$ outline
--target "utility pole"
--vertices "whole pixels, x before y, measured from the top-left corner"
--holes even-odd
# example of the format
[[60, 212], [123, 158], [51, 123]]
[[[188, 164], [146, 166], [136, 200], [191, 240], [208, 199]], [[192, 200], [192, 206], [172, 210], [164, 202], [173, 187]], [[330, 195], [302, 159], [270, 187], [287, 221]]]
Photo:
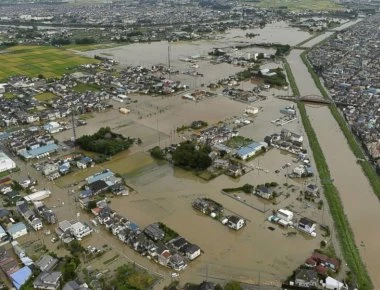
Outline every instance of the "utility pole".
[[169, 80], [171, 77], [171, 48], [170, 41], [168, 41], [168, 62], [169, 76]]
[[76, 143], [76, 138], [77, 140], [76, 136], [75, 119], [74, 115], [75, 113], [74, 114], [74, 109], [72, 106], [71, 119], [72, 123], [73, 135], [73, 144], [75, 148], [76, 144], [75, 146]]

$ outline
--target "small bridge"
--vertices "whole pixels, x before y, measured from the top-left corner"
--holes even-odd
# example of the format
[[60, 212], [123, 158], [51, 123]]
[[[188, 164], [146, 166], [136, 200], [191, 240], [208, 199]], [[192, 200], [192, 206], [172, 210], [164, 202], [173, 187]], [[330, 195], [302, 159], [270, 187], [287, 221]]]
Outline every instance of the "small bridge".
[[303, 102], [321, 104], [330, 104], [335, 103], [336, 105], [347, 106], [353, 106], [355, 105], [341, 102], [334, 102], [331, 100], [318, 95], [307, 95], [303, 96], [278, 96], [278, 98], [285, 100], [287, 100], [297, 102], [301, 101]]

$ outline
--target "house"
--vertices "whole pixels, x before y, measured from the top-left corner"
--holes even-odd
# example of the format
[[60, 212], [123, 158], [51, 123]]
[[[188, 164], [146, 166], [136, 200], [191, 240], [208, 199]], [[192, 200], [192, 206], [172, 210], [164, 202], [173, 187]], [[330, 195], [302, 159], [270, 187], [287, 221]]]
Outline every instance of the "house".
[[242, 175], [242, 170], [241, 166], [240, 166], [236, 164], [232, 164], [232, 163], [228, 165], [228, 167], [227, 171], [228, 175], [229, 175], [233, 177], [238, 177]]
[[7, 218], [10, 214], [10, 211], [6, 209], [1, 209], [0, 207], [0, 220]]
[[52, 270], [58, 263], [58, 259], [51, 257], [53, 256], [47, 255], [43, 255], [34, 263], [37, 268], [38, 268], [43, 272], [47, 272]]
[[78, 222], [73, 223], [71, 226], [71, 232], [73, 236], [75, 236], [76, 239], [80, 239], [92, 233], [92, 229], [89, 226], [78, 221]]
[[145, 228], [143, 232], [150, 238], [155, 241], [158, 241], [164, 238], [165, 234], [163, 230], [161, 230], [158, 223], [154, 223], [150, 225], [149, 225]]
[[63, 290], [90, 290], [87, 285], [88, 284], [83, 284], [81, 285], [79, 284], [75, 281], [70, 281], [66, 283], [62, 289]]
[[298, 269], [295, 274], [295, 281], [294, 281], [296, 286], [305, 287], [309, 288], [312, 287], [317, 287], [319, 282], [318, 275], [316, 271], [312, 269]]
[[314, 233], [316, 229], [316, 223], [313, 221], [305, 217], [304, 217], [300, 219], [298, 225], [298, 229], [307, 233], [310, 234]]
[[317, 266], [317, 262], [311, 258], [309, 258], [305, 261], [304, 265], [307, 267], [311, 268], [315, 268]]
[[178, 254], [173, 254], [169, 259], [168, 265], [176, 271], [180, 271], [185, 269], [187, 266], [187, 265], [182, 257]]
[[312, 254], [311, 259], [315, 260], [318, 264], [328, 268], [336, 272], [337, 271], [339, 270], [341, 262], [338, 259], [330, 258], [327, 256], [316, 251], [314, 251], [313, 256]]
[[114, 176], [115, 175], [111, 170], [107, 169], [103, 170], [105, 171], [100, 172], [88, 177], [85, 179], [88, 185], [96, 181], [101, 180], [105, 181]]
[[44, 166], [42, 171], [45, 176], [51, 175], [53, 173], [57, 172], [59, 168], [60, 167], [56, 164], [53, 164], [49, 163]]
[[109, 189], [114, 195], [121, 196], [119, 195], [125, 196], [129, 195], [129, 190], [125, 185], [118, 183], [115, 184], [109, 187]]
[[184, 254], [189, 260], [193, 260], [197, 258], [197, 257], [201, 255], [201, 248], [194, 244], [185, 244], [180, 250], [180, 252]]
[[68, 243], [72, 241], [74, 237], [75, 238], [79, 240], [88, 235], [92, 233], [93, 230], [87, 225], [80, 222], [79, 221], [75, 222], [74, 221], [70, 222], [66, 220], [63, 221], [59, 222], [58, 226], [55, 231], [59, 238], [63, 240], [64, 242]]
[[94, 165], [93, 160], [89, 157], [85, 156], [76, 162], [76, 166], [81, 169], [87, 169], [85, 168], [90, 167]]
[[338, 290], [346, 290], [349, 288], [345, 284], [331, 277], [327, 277], [324, 283], [322, 283], [322, 286], [325, 288], [323, 289]]
[[256, 187], [255, 194], [265, 199], [269, 199], [268, 200], [273, 198], [273, 192], [271, 188], [264, 185], [258, 185], [260, 186]]
[[179, 237], [177, 238], [173, 241], [171, 243], [176, 250], [178, 250], [188, 244], [187, 240], [182, 237]]
[[305, 195], [308, 196], [315, 197], [319, 197], [319, 189], [317, 185], [313, 184], [308, 184], [306, 187], [305, 191]]
[[157, 249], [156, 250], [157, 259], [160, 264], [165, 266], [168, 265], [171, 254], [167, 247], [163, 245], [158, 245]]
[[33, 228], [35, 231], [42, 229], [43, 226], [41, 221], [29, 207], [26, 201], [20, 201], [16, 203], [17, 210], [23, 217]]
[[15, 272], [10, 275], [10, 279], [12, 283], [17, 290], [21, 288], [28, 280], [32, 275], [32, 272], [30, 268], [26, 266], [24, 266], [24, 267]]
[[293, 212], [292, 212], [288, 210], [283, 209], [279, 209], [277, 212], [277, 217], [287, 222], [291, 222], [292, 220], [294, 215]]
[[245, 220], [237, 216], [230, 216], [228, 219], [228, 226], [233, 229], [238, 230], [242, 228], [245, 224]]
[[43, 127], [44, 130], [51, 134], [57, 133], [63, 130], [62, 126], [59, 123], [55, 122], [50, 122], [46, 124]]
[[91, 190], [92, 194], [92, 195], [96, 195], [107, 190], [109, 186], [108, 185], [104, 180], [98, 180], [86, 186], [86, 189]]
[[57, 289], [60, 285], [60, 280], [63, 274], [59, 271], [55, 271], [53, 272], [44, 272], [40, 273], [34, 281], [32, 286], [36, 289], [44, 289], [53, 290]]
[[16, 239], [22, 236], [27, 234], [27, 229], [24, 223], [20, 222], [19, 223], [13, 224], [7, 228], [7, 231], [12, 238], [12, 239]]

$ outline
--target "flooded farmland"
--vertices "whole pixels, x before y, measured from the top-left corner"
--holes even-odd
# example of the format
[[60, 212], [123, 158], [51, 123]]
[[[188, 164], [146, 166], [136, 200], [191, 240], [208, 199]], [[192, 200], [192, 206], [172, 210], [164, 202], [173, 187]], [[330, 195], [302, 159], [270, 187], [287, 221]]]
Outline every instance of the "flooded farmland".
[[[380, 250], [376, 242], [380, 237], [380, 232], [371, 230], [378, 227], [377, 222], [380, 218], [380, 204], [360, 166], [356, 161], [355, 157], [348, 145], [347, 141], [327, 106], [307, 106], [306, 109], [311, 121], [326, 159], [332, 177], [341, 197], [346, 214], [355, 236], [355, 240], [361, 255], [374, 284], [375, 289], [380, 288], [380, 265], [378, 258], [380, 255]], [[321, 95], [318, 90], [300, 57], [301, 50], [293, 50], [288, 58], [288, 60], [299, 88], [301, 95], [310, 95], [308, 94]]]

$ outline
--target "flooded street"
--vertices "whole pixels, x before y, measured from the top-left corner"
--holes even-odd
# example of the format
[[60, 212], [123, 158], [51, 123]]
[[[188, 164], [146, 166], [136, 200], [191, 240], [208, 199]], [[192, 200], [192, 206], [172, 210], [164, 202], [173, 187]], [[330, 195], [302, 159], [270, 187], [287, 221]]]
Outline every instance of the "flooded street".
[[[368, 181], [356, 159], [349, 147], [347, 141], [327, 106], [305, 106], [323, 151], [335, 185], [340, 193], [344, 208], [355, 236], [355, 240], [365, 264], [372, 279], [375, 289], [380, 289], [380, 264], [378, 259], [380, 252], [377, 242], [380, 238], [380, 232], [372, 230], [378, 228], [377, 220], [380, 220], [380, 204], [372, 190]], [[300, 57], [301, 50], [293, 50], [288, 58], [289, 63], [300, 91], [301, 95], [310, 95], [308, 94], [321, 95], [318, 90]]]

